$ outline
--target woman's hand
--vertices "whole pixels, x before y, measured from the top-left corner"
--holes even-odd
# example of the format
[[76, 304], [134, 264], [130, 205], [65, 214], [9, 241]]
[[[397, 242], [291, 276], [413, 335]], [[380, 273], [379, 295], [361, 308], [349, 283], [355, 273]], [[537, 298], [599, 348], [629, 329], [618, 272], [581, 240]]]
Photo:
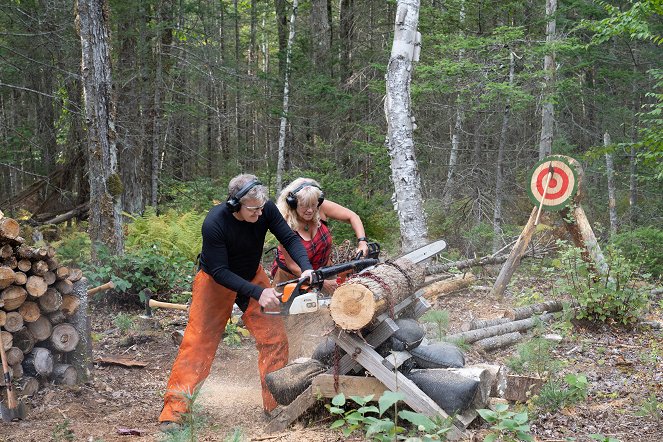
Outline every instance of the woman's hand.
[[368, 243], [365, 241], [359, 241], [356, 251], [356, 256], [363, 257], [367, 257], [368, 255]]
[[338, 286], [337, 282], [334, 280], [324, 280], [323, 282], [322, 291], [324, 294], [331, 295], [335, 291]]
[[312, 283], [312, 276], [313, 270], [309, 269], [310, 270], [304, 270], [306, 271], [302, 272], [299, 278], [299, 280], [304, 280], [308, 279], [310, 283], [311, 281]]
[[258, 301], [260, 306], [265, 309], [272, 308], [276, 308], [280, 307], [281, 302], [274, 288], [265, 288], [262, 293]]

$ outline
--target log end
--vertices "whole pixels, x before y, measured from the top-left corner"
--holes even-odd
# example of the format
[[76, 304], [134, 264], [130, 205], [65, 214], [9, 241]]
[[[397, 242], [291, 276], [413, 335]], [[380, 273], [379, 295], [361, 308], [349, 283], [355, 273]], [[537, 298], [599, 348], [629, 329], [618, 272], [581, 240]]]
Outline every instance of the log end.
[[332, 318], [337, 325], [345, 330], [359, 330], [369, 324], [373, 318], [376, 308], [376, 303], [372, 292], [367, 288], [362, 285], [356, 284], [347, 284], [337, 288], [332, 298], [330, 306], [330, 310]]

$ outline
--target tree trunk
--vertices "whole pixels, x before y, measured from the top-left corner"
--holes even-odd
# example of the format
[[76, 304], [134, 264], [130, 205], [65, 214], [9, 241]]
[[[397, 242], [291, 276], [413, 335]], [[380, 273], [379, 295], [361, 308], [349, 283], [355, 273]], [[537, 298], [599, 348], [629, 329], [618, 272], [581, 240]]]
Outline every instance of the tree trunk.
[[[606, 161], [606, 166], [608, 190], [608, 199], [610, 227], [610, 234], [613, 235], [617, 234], [618, 223], [616, 207], [615, 188], [613, 156], [607, 151], [605, 155]], [[605, 132], [603, 137], [604, 147], [608, 148], [611, 144], [611, 141], [609, 133]]]
[[107, 19], [109, 14], [108, 1], [77, 0], [78, 16], [82, 55], [81, 70], [83, 86], [88, 139], [88, 156], [90, 192], [89, 231], [90, 238], [93, 244], [92, 253], [93, 260], [97, 260], [97, 249], [101, 243], [108, 246], [112, 253], [121, 254], [123, 250], [123, 237], [121, 217], [121, 208], [122, 182], [117, 170], [117, 159], [115, 122], [116, 110], [112, 93], [111, 61], [109, 44], [110, 40]]
[[338, 287], [333, 293], [330, 306], [331, 315], [336, 325], [346, 330], [359, 330], [371, 323], [378, 315], [393, 307], [402, 300], [413, 294], [424, 281], [423, 268], [406, 260], [400, 259], [392, 263], [385, 263], [379, 265], [368, 273], [354, 277]]
[[398, 0], [397, 5], [393, 46], [387, 68], [385, 110], [388, 128], [386, 143], [391, 160], [392, 182], [394, 186], [397, 211], [399, 220], [403, 251], [407, 252], [428, 243], [428, 234], [423, 205], [423, 197], [421, 189], [421, 180], [416, 159], [413, 136], [414, 127], [410, 96], [410, 86], [413, 62], [418, 56], [418, 47], [419, 39], [417, 30], [419, 14], [419, 0]]
[[340, 0], [339, 21], [339, 40], [340, 46], [339, 69], [339, 78], [341, 83], [345, 83], [351, 74], [351, 65], [350, 67], [352, 44], [352, 33], [354, 21], [354, 0]]
[[555, 300], [549, 301], [522, 307], [506, 310], [503, 315], [504, 318], [508, 318], [510, 320], [519, 320], [528, 318], [536, 314], [540, 314], [546, 312], [550, 313], [562, 311], [563, 305], [561, 301]]
[[290, 24], [290, 29], [286, 52], [283, 95], [283, 102], [279, 130], [278, 156], [276, 178], [276, 192], [279, 194], [283, 186], [283, 176], [285, 169], [286, 132], [288, 120], [289, 105], [290, 71], [291, 54], [295, 36], [295, 25], [298, 9], [298, 0], [293, 0], [293, 6]]
[[544, 57], [544, 90], [542, 96], [542, 123], [539, 148], [539, 161], [552, 153], [554, 116], [554, 106], [552, 100], [553, 89], [555, 80], [555, 56], [553, 48], [551, 46], [556, 38], [556, 20], [557, 0], [546, 0], [546, 16], [547, 20], [546, 29], [546, 42], [548, 46], [547, 51]]

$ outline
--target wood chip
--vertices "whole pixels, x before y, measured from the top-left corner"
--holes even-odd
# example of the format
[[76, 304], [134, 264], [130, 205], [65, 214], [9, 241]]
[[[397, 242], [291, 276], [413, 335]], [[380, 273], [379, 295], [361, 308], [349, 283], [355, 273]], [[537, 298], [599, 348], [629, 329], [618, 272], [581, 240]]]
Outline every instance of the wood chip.
[[132, 359], [128, 357], [111, 355], [109, 356], [102, 356], [96, 359], [95, 358], [95, 362], [101, 364], [118, 365], [131, 368], [133, 367], [137, 367], [141, 368], [146, 366], [149, 364], [147, 362], [139, 361]]

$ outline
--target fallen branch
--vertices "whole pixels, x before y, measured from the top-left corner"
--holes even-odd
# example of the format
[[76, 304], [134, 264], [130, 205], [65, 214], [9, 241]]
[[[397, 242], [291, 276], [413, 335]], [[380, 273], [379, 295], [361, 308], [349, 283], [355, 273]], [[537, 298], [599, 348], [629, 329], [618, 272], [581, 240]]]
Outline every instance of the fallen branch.
[[423, 287], [423, 295], [427, 300], [432, 301], [436, 300], [439, 296], [453, 292], [467, 287], [476, 281], [476, 277], [471, 273], [466, 273], [461, 275], [457, 275], [451, 278], [429, 284]]
[[462, 260], [439, 265], [432, 265], [427, 267], [426, 274], [431, 275], [446, 272], [454, 268], [460, 270], [467, 269], [476, 266], [482, 266], [494, 264], [500, 264], [506, 261], [509, 255], [502, 255], [496, 256], [490, 255], [484, 257]]
[[480, 320], [473, 320], [469, 322], [463, 323], [460, 328], [462, 332], [473, 330], [504, 324], [511, 321], [511, 319], [504, 317], [499, 317], [501, 318], [496, 318]]
[[557, 300], [553, 300], [509, 310], [505, 311], [503, 317], [512, 320], [519, 320], [531, 317], [532, 315], [547, 312], [549, 313], [562, 311], [563, 307], [562, 302]]
[[539, 321], [546, 322], [554, 318], [550, 312], [539, 317], [535, 317], [516, 321], [512, 321], [507, 323], [486, 328], [468, 331], [446, 336], [446, 340], [450, 342], [462, 341], [466, 343], [472, 343], [490, 337], [514, 332], [527, 330], [534, 327]]
[[507, 347], [514, 344], [518, 342], [522, 339], [522, 335], [518, 332], [506, 333], [508, 334], [494, 336], [479, 340], [474, 343], [474, 346], [478, 349], [487, 352], [502, 348]]

